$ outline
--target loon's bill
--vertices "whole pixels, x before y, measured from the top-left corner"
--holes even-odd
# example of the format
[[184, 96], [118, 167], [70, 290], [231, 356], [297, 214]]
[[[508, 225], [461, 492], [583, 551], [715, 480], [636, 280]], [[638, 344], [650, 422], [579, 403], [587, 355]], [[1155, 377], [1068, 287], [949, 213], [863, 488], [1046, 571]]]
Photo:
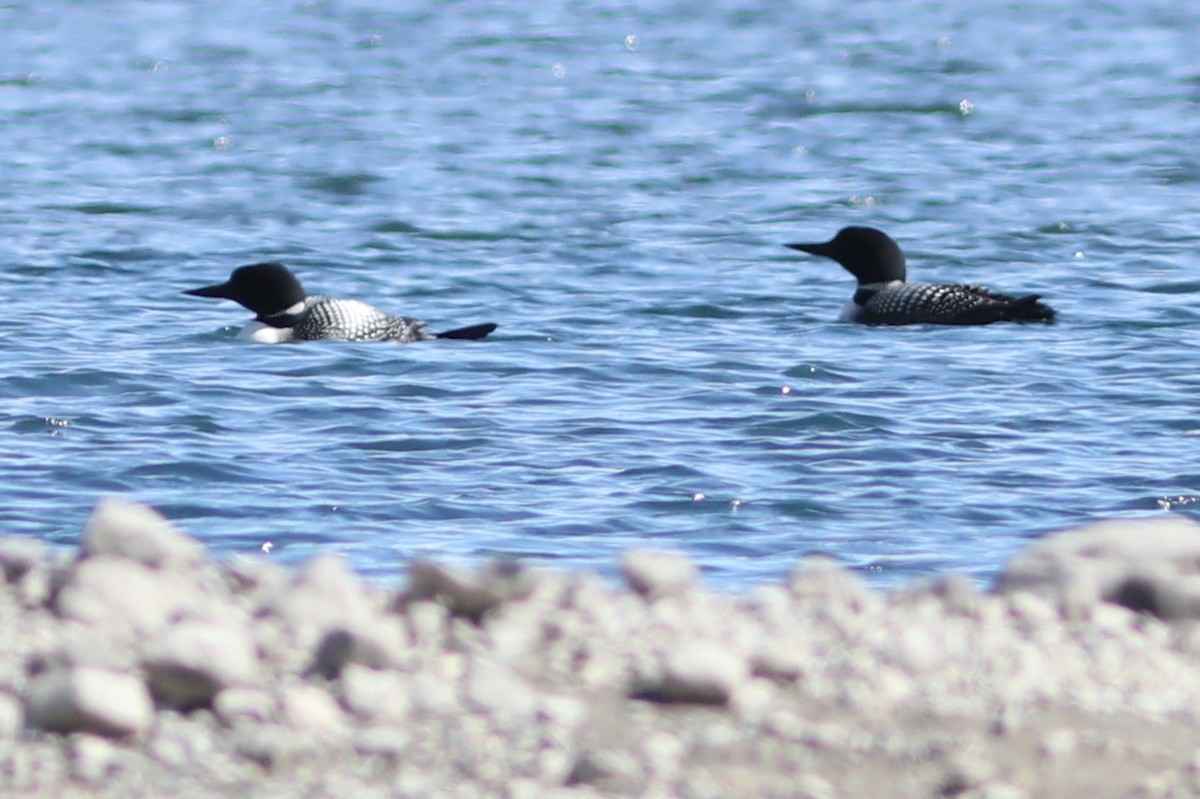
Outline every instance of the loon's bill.
[[204, 297], [231, 299], [255, 313], [255, 318], [239, 331], [238, 337], [265, 343], [279, 343], [304, 340], [381, 341], [404, 343], [441, 338], [467, 340], [483, 339], [498, 327], [492, 323], [477, 324], [439, 333], [428, 331], [425, 322], [386, 313], [360, 301], [305, 294], [300, 282], [288, 268], [279, 263], [259, 263], [236, 268], [225, 283], [188, 290], [183, 294]]
[[956, 284], [906, 283], [906, 261], [898, 244], [886, 234], [874, 228], [850, 226], [843, 229], [828, 242], [785, 244], [789, 248], [833, 259], [856, 277], [858, 286], [839, 319], [869, 325], [941, 324], [948, 325], [983, 325], [1002, 321], [1025, 322], [1053, 322], [1056, 311], [1039, 301], [1040, 295], [1010, 296], [979, 285]]

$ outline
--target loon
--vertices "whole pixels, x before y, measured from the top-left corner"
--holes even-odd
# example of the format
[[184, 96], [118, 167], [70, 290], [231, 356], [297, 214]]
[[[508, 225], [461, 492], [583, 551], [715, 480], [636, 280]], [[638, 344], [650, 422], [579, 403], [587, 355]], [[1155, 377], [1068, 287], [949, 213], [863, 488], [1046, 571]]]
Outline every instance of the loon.
[[185, 291], [185, 295], [232, 299], [255, 313], [255, 318], [240, 330], [238, 337], [262, 343], [278, 343], [305, 340], [368, 341], [386, 341], [402, 343], [434, 339], [482, 339], [497, 328], [497, 324], [483, 323], [439, 333], [428, 332], [425, 322], [389, 314], [357, 300], [337, 299], [319, 295], [306, 295], [299, 281], [287, 267], [279, 263], [257, 263], [236, 268], [227, 282]]
[[904, 255], [896, 242], [883, 232], [874, 228], [852, 226], [844, 228], [829, 242], [785, 244], [789, 248], [833, 259], [857, 278], [858, 285], [852, 299], [843, 310], [840, 320], [869, 325], [940, 324], [949, 325], [984, 325], [1003, 321], [1026, 322], [1054, 322], [1055, 311], [1039, 301], [1040, 295], [1009, 296], [978, 285], [956, 284], [906, 283], [906, 264]]

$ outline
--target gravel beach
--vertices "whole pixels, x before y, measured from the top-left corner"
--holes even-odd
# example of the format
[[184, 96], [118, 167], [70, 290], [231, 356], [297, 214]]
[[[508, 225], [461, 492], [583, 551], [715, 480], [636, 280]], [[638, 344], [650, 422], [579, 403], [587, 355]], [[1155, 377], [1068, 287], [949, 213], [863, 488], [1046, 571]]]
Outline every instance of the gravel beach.
[[732, 595], [707, 591], [692, 563], [679, 554], [642, 550], [624, 554], [619, 587], [594, 576], [497, 563], [467, 574], [428, 562], [413, 563], [395, 590], [368, 584], [334, 556], [286, 569], [265, 556], [220, 562], [153, 510], [118, 497], [99, 502], [81, 537], [78, 557], [63, 559], [29, 539], [0, 539], [0, 638], [0, 795], [7, 797], [693, 797], [1157, 797], [1200, 796], [1200, 527], [1178, 517], [1108, 522], [1038, 540], [1010, 561], [991, 592], [952, 576], [880, 593], [825, 558], [802, 560], [785, 582]]

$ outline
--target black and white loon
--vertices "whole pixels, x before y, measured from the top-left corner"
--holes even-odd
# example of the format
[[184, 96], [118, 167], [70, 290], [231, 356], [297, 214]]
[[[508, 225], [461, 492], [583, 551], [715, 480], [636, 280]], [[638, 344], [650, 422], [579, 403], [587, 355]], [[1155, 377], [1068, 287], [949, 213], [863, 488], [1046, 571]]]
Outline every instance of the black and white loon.
[[236, 268], [225, 283], [184, 291], [186, 295], [232, 299], [257, 315], [239, 331], [238, 337], [264, 343], [279, 343], [304, 340], [385, 341], [404, 343], [440, 338], [479, 340], [496, 330], [497, 324], [483, 323], [440, 333], [429, 332], [422, 321], [391, 315], [359, 301], [331, 298], [319, 295], [306, 295], [299, 281], [288, 268], [279, 263], [259, 263]]
[[1039, 301], [1039, 295], [1009, 296], [978, 285], [956, 284], [906, 283], [906, 264], [904, 255], [896, 242], [883, 232], [872, 227], [844, 227], [831, 241], [820, 243], [796, 243], [784, 245], [790, 248], [831, 258], [856, 277], [858, 285], [852, 299], [843, 310], [840, 320], [870, 325], [938, 324], [955, 325], [983, 325], [1003, 321], [1026, 322], [1053, 322], [1055, 311]]

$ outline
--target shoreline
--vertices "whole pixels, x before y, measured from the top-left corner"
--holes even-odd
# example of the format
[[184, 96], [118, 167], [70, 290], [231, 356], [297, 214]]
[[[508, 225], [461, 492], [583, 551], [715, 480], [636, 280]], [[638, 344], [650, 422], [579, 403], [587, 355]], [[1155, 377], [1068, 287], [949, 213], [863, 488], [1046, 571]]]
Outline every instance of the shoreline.
[[1179, 518], [1108, 522], [1035, 540], [1010, 561], [990, 592], [952, 575], [879, 592], [824, 557], [802, 560], [787, 580], [734, 594], [707, 591], [691, 561], [675, 553], [631, 549], [621, 558], [621, 586], [595, 576], [498, 562], [469, 573], [415, 561], [402, 585], [389, 589], [357, 576], [335, 555], [286, 568], [263, 556], [214, 562], [205, 548], [149, 508], [118, 498], [100, 500], [82, 535], [79, 557], [59, 559], [34, 539], [0, 538], [0, 634], [8, 644], [0, 655], [0, 790], [6, 796], [328, 796], [585, 797], [620, 796], [980, 797], [1185, 796], [1200, 790], [1200, 526]]

